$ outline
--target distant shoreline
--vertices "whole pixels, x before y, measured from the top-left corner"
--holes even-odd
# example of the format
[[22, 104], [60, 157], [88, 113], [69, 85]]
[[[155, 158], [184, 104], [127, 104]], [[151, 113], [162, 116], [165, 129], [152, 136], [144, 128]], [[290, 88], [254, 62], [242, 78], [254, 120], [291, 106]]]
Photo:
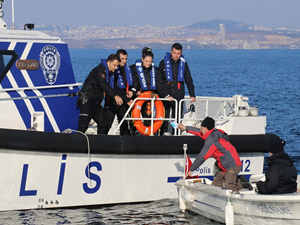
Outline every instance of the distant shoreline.
[[284, 27], [272, 29], [261, 26], [255, 26], [233, 21], [223, 20], [213, 20], [206, 22], [200, 22], [186, 26], [160, 27], [153, 27], [149, 25], [145, 26], [125, 26], [121, 27], [113, 26], [76, 26], [54, 25], [50, 26], [42, 25], [36, 26], [36, 30], [41, 31], [51, 36], [59, 36], [63, 41], [67, 42], [70, 48], [81, 49], [110, 49], [115, 48], [136, 49], [140, 49], [146, 46], [150, 46], [154, 49], [169, 49], [173, 43], [178, 42], [182, 44], [185, 49], [207, 50], [212, 49], [219, 49], [234, 50], [241, 49], [245, 50], [268, 49], [300, 49], [300, 30], [289, 30]]
[[182, 39], [162, 40], [161, 41], [149, 39], [120, 39], [116, 40], [112, 39], [100, 40], [89, 41], [85, 41], [61, 40], [67, 43], [70, 49], [117, 49], [121, 48], [128, 49], [141, 49], [146, 46], [149, 46], [153, 49], [165, 49], [169, 50], [171, 45], [176, 42], [181, 43], [185, 50], [272, 50], [277, 49], [282, 50], [293, 49], [291, 50], [300, 49], [300, 41], [297, 41], [297, 43], [288, 44], [284, 41], [280, 40], [276, 40], [276, 36], [272, 42], [264, 41], [259, 42], [257, 41], [249, 42], [245, 39], [240, 41], [236, 46], [232, 47], [228, 47], [227, 45], [209, 44], [199, 44], [196, 42], [188, 42]]

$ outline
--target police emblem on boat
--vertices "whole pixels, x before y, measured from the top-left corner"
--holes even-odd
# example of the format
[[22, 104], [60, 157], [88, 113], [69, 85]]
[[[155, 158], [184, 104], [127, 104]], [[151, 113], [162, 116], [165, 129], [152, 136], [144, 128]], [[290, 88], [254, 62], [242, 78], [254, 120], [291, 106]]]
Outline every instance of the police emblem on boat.
[[47, 83], [51, 85], [55, 83], [57, 78], [58, 72], [59, 69], [61, 64], [61, 60], [60, 55], [58, 51], [54, 46], [48, 45], [44, 47], [43, 47], [40, 53], [40, 64], [43, 71], [43, 73], [47, 82]]

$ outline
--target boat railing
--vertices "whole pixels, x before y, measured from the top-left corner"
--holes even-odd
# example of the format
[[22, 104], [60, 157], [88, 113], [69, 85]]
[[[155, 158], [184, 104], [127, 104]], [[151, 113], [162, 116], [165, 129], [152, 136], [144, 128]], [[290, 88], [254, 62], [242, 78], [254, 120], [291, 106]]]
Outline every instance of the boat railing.
[[48, 89], [63, 88], [67, 87], [68, 88], [71, 90], [75, 89], [74, 88], [82, 85], [82, 83], [76, 83], [72, 84], [68, 84], [58, 85], [54, 85], [48, 86], [50, 85], [44, 86], [33, 86], [29, 87], [13, 88], [6, 88], [0, 89], [0, 92], [4, 92], [17, 91], [27, 91], [44, 89]]
[[[192, 103], [195, 107], [195, 111], [197, 116], [197, 119], [203, 119], [208, 116], [215, 118], [216, 118], [229, 115], [234, 112], [234, 99], [232, 98], [220, 97], [196, 97], [196, 101], [193, 103], [189, 102], [191, 100], [186, 98], [179, 101], [179, 105], [185, 105], [186, 108], [189, 108]], [[179, 122], [180, 122], [191, 119], [181, 118], [180, 117]], [[179, 110], [179, 114], [182, 115], [182, 109], [180, 106]]]
[[[228, 116], [234, 113], [234, 104], [235, 102], [234, 97], [196, 97], [196, 101], [191, 104], [190, 98], [186, 98], [179, 101], [179, 106], [183, 105], [185, 107], [179, 107], [179, 115], [184, 115], [178, 119], [178, 122], [183, 124], [187, 126], [195, 126], [200, 128], [200, 125], [203, 119], [208, 116], [213, 118], [216, 120], [222, 120], [226, 116]], [[191, 105], [194, 105], [194, 111], [190, 110]], [[188, 112], [188, 115], [182, 113], [184, 111]], [[182, 131], [177, 133], [182, 134]]]
[[[151, 123], [150, 128], [151, 126], [150, 132], [150, 136], [154, 135], [153, 134], [153, 125], [154, 121], [158, 120], [167, 121], [173, 121], [173, 120], [177, 121], [178, 113], [177, 115], [178, 109], [178, 103], [176, 99], [171, 100], [175, 102], [175, 117], [165, 118], [155, 118], [154, 115], [154, 101], [158, 100], [163, 101], [169, 101], [169, 99], [165, 98], [157, 98], [153, 97], [155, 98], [136, 98], [130, 106], [126, 112], [123, 118], [119, 123], [117, 127], [113, 133], [113, 135], [116, 135], [120, 127], [124, 121], [125, 120], [129, 120], [127, 121], [134, 120], [150, 120]], [[141, 101], [139, 100], [144, 100], [151, 101], [151, 118], [141, 118], [143, 117], [137, 118], [127, 117], [131, 111], [137, 101]], [[176, 128], [175, 130], [175, 136], [177, 133]]]
[[10, 92], [15, 92], [31, 91], [46, 89], [54, 89], [65, 88], [67, 87], [70, 91], [70, 92], [58, 94], [40, 95], [32, 96], [28, 96], [12, 97], [0, 98], [0, 101], [13, 101], [17, 100], [34, 99], [41, 99], [63, 97], [73, 97], [77, 95], [77, 92], [73, 92], [71, 91], [75, 88], [73, 87], [77, 87], [82, 84], [80, 83], [77, 83], [73, 84], [60, 85], [46, 86], [31, 87], [19, 88], [11, 88], [1, 89], [0, 87], [0, 94], [3, 92], [9, 93]]
[[[208, 116], [213, 118], [219, 122], [228, 120], [228, 116], [245, 116], [244, 111], [248, 113], [250, 108], [257, 108], [255, 107], [249, 107], [248, 102], [248, 98], [240, 95], [236, 95], [232, 97], [196, 97], [196, 101], [192, 103], [191, 102], [189, 97], [186, 97], [178, 102], [174, 98], [175, 106], [175, 116], [172, 118], [171, 114], [169, 118], [155, 118], [154, 109], [154, 101], [157, 100], [166, 101], [170, 100], [163, 98], [136, 98], [127, 111], [123, 119], [119, 123], [117, 127], [112, 134], [116, 135], [118, 131], [124, 120], [130, 121], [131, 120], [151, 120], [151, 135], [153, 135], [153, 125], [154, 121], [160, 120], [167, 121], [177, 121], [185, 125], [199, 127], [203, 119]], [[136, 101], [145, 100], [151, 101], [151, 118], [133, 118], [128, 116]], [[180, 135], [184, 134], [178, 129], [174, 129], [174, 135]], [[193, 103], [194, 107], [194, 111], [193, 112], [189, 109]], [[184, 115], [183, 112], [187, 112]]]

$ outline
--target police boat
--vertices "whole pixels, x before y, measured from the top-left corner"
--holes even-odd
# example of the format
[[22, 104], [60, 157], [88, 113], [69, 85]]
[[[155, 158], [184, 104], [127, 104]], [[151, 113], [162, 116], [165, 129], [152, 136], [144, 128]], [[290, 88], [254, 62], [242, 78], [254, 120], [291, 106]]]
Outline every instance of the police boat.
[[[53, 37], [34, 29], [34, 24], [25, 24], [24, 30], [8, 29], [6, 23], [0, 17], [0, 165], [0, 196], [1, 200], [0, 211], [99, 205], [104, 204], [153, 201], [165, 198], [176, 198], [178, 194], [174, 190], [174, 183], [182, 177], [184, 165], [182, 154], [182, 146], [188, 143], [188, 154], [194, 159], [204, 144], [201, 138], [176, 131], [174, 136], [122, 136], [113, 131], [108, 135], [94, 135], [91, 128], [88, 134], [77, 133], [79, 110], [76, 105], [80, 83], [76, 83], [67, 44], [58, 37]], [[179, 121], [187, 125], [200, 126], [202, 120], [207, 116], [214, 117], [217, 127], [224, 130], [230, 135], [230, 141], [237, 149], [243, 161], [242, 173], [247, 176], [262, 173], [263, 168], [264, 152], [268, 151], [269, 145], [279, 136], [265, 133], [266, 117], [257, 115], [259, 109], [248, 106], [248, 97], [237, 95], [229, 98], [209, 97], [198, 97], [194, 105], [195, 110], [187, 110], [192, 108], [187, 98], [177, 104], [184, 104], [185, 114]], [[202, 177], [212, 177], [213, 161], [209, 160], [199, 168]], [[4, 2], [0, 1], [0, 16], [4, 17], [1, 9]]]

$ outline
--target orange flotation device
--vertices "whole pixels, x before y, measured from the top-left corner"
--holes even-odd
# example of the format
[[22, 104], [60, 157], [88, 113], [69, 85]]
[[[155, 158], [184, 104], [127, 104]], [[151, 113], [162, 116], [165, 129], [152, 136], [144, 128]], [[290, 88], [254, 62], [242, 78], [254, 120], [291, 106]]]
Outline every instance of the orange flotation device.
[[[136, 120], [135, 122], [134, 120], [134, 125], [139, 132], [144, 135], [150, 135], [151, 133], [151, 126], [145, 126], [142, 121], [143, 120]], [[141, 111], [142, 107], [146, 100], [137, 100], [132, 111], [132, 117], [135, 118], [141, 118]], [[164, 106], [163, 105], [162, 101], [158, 100], [155, 100], [154, 103], [156, 110], [156, 114], [155, 118], [164, 118], [165, 114]], [[146, 91], [137, 97], [140, 98], [151, 98], [156, 97], [154, 98], [159, 98], [158, 94], [156, 94], [151, 91]], [[154, 120], [153, 123], [153, 133], [157, 132], [161, 126], [163, 122], [162, 120]], [[148, 106], [147, 104], [147, 112], [149, 111]]]

